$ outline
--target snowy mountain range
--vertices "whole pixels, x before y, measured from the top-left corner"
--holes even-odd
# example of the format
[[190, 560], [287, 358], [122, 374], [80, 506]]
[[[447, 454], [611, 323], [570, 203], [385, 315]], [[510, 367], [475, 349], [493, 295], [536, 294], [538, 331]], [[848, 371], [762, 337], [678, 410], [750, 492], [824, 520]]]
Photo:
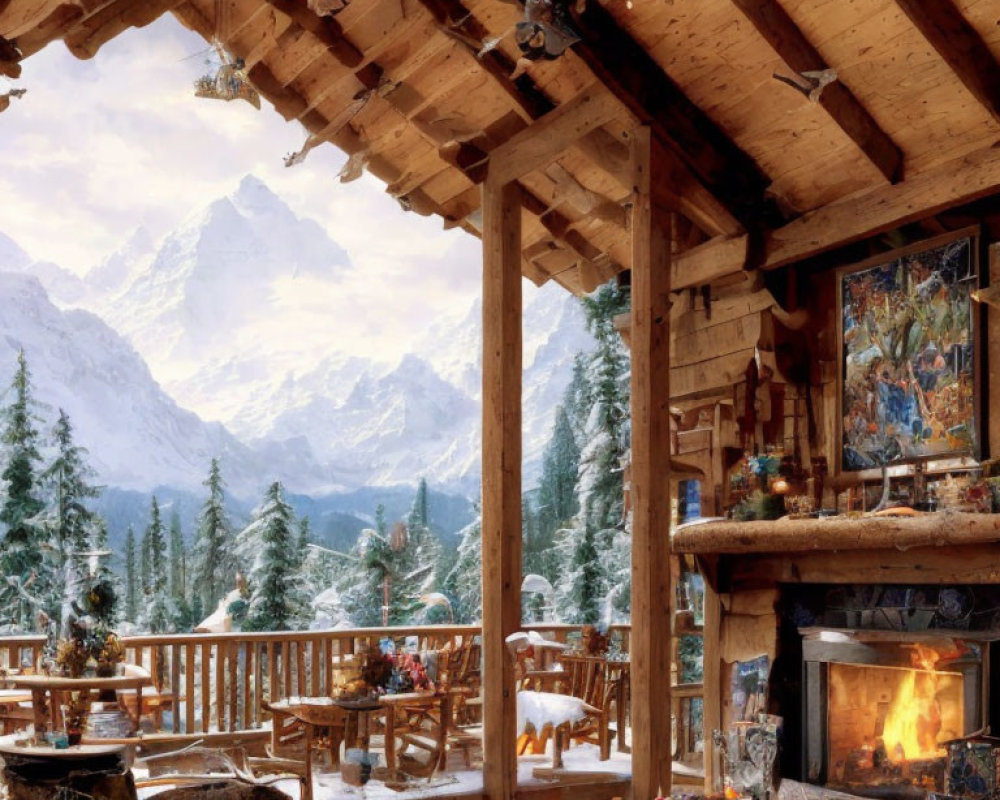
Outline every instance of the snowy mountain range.
[[[277, 477], [295, 492], [316, 495], [366, 486], [412, 485], [420, 475], [436, 486], [472, 495], [479, 484], [481, 325], [480, 301], [447, 316], [401, 345], [394, 361], [340, 351], [334, 342], [296, 332], [318, 329], [324, 298], [344, 291], [343, 278], [352, 268], [350, 255], [315, 221], [300, 218], [260, 180], [248, 175], [234, 192], [199, 209], [158, 242], [140, 228], [82, 278], [52, 263], [35, 261], [8, 236], [0, 235], [0, 380], [7, 384], [18, 348], [25, 348], [39, 400], [67, 410], [103, 482], [124, 488], [199, 487], [211, 456], [220, 454], [231, 491], [248, 497]], [[578, 302], [558, 287], [549, 286], [526, 292], [524, 320], [524, 437], [526, 486], [533, 486], [558, 402], [571, 375], [573, 355], [592, 346]]]

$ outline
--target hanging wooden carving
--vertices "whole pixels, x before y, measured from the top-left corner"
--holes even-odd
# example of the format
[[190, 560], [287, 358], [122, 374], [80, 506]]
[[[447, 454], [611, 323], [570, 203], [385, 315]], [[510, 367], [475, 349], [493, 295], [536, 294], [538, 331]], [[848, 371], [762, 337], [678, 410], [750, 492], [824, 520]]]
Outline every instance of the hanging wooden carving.
[[250, 82], [247, 76], [243, 59], [231, 57], [219, 43], [215, 41], [214, 45], [221, 63], [214, 73], [205, 74], [195, 82], [195, 96], [228, 101], [243, 99], [259, 110], [261, 105], [259, 94]]
[[5, 111], [8, 107], [12, 98], [18, 98], [25, 94], [27, 90], [25, 89], [12, 89], [4, 94], [0, 94], [0, 112]]

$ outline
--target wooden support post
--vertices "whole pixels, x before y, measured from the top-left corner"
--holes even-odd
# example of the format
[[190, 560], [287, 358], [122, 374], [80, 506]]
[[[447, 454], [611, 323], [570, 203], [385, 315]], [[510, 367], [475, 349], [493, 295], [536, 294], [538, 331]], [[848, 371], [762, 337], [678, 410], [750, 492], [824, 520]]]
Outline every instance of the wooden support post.
[[632, 229], [632, 477], [632, 798], [646, 800], [670, 793], [671, 744], [670, 737], [670, 497], [670, 214], [652, 203], [650, 187], [663, 180], [667, 162], [660, 144], [646, 126], [636, 129], [632, 150], [633, 184]]
[[637, 129], [633, 138], [632, 301], [631, 315], [632, 489], [633, 517], [632, 542], [632, 626], [631, 653], [633, 763], [633, 800], [648, 800], [670, 793], [671, 779], [670, 687], [671, 587], [669, 568], [670, 475], [669, 370], [670, 212], [654, 205], [650, 187], [667, 178], [664, 174], [667, 162], [661, 145], [646, 126]]
[[[1000, 309], [983, 304], [982, 309], [986, 315], [987, 334], [986, 339], [988, 358], [987, 396], [991, 407], [1000, 400]], [[988, 452], [991, 459], [1000, 456], [1000, 415], [992, 413], [988, 415], [987, 435]], [[1000, 285], [1000, 244], [992, 244], [988, 251], [988, 285], [992, 287]]]
[[712, 740], [713, 730], [721, 729], [721, 672], [720, 649], [721, 625], [721, 603], [719, 595], [711, 585], [706, 576], [704, 594], [703, 651], [703, 741], [706, 796], [714, 791], [716, 766], [715, 751]]
[[511, 800], [516, 788], [516, 702], [513, 667], [505, 646], [505, 638], [520, 627], [521, 534], [521, 382], [522, 378], [521, 217], [521, 192], [516, 182], [501, 183], [488, 179], [483, 187], [483, 369], [482, 554], [483, 614], [482, 637], [483, 654], [484, 790], [490, 800]]

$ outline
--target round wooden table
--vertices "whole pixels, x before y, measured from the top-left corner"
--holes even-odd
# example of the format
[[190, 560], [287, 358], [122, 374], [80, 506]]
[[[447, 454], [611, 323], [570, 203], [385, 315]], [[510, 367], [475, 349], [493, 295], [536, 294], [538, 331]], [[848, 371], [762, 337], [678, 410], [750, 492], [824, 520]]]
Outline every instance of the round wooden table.
[[61, 727], [60, 704], [65, 695], [75, 692], [83, 693], [89, 701], [94, 700], [99, 693], [107, 691], [132, 690], [136, 692], [136, 714], [131, 717], [134, 729], [138, 730], [142, 688], [153, 684], [151, 678], [146, 676], [84, 677], [74, 678], [42, 675], [18, 675], [8, 677], [8, 683], [16, 689], [30, 690], [34, 714], [35, 734], [40, 737], [48, 730]]

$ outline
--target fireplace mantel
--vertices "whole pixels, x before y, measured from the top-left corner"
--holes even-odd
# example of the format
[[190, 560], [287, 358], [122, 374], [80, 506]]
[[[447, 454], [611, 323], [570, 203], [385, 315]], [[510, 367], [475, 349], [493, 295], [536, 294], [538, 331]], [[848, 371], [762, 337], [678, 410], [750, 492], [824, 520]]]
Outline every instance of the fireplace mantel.
[[717, 521], [683, 525], [671, 535], [673, 552], [698, 555], [719, 554], [786, 554], [822, 551], [885, 550], [905, 551], [910, 549], [934, 547], [947, 548], [998, 543], [1000, 539], [1000, 515], [943, 511], [909, 516], [844, 516], [797, 519], [785, 517], [775, 521]]

